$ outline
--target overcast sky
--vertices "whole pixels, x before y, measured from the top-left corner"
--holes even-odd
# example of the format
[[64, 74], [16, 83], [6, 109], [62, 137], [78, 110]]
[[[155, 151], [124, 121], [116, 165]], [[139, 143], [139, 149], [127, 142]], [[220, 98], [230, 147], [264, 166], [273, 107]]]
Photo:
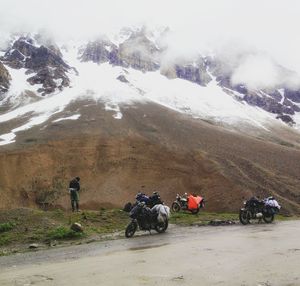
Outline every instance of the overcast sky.
[[[268, 55], [279, 63], [300, 73], [300, 38], [299, 34], [300, 20], [300, 0], [294, 0], [161, 0], [111, 0], [107, 1], [97, 0], [0, 0], [0, 32], [4, 34], [13, 31], [33, 31], [44, 29], [59, 39], [67, 39], [74, 38], [88, 39], [99, 34], [115, 32], [124, 26], [128, 26], [145, 24], [150, 27], [159, 26], [169, 26], [173, 32], [169, 40], [178, 53], [192, 53], [198, 50], [205, 50], [210, 49], [222, 51], [226, 46], [226, 51], [230, 53], [237, 53], [246, 49], [253, 48]], [[269, 65], [264, 61], [262, 68]]]

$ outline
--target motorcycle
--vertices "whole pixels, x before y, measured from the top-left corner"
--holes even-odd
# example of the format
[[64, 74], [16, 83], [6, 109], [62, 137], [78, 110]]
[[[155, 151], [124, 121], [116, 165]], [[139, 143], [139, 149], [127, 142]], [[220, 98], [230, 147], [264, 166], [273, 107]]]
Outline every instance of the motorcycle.
[[[165, 232], [168, 227], [168, 216], [164, 214], [160, 213], [159, 208], [156, 207], [152, 209], [146, 206], [144, 202], [139, 202], [132, 208], [129, 215], [132, 220], [131, 221], [126, 228], [125, 232], [125, 236], [128, 238], [132, 237], [138, 228], [141, 230], [150, 231], [153, 229], [160, 233]], [[164, 208], [163, 204], [160, 206]]]
[[263, 200], [260, 200], [255, 197], [254, 197], [244, 202], [244, 208], [241, 208], [239, 214], [239, 219], [242, 224], [245, 225], [249, 224], [252, 219], [258, 219], [260, 223], [261, 219], [262, 220], [266, 223], [272, 223], [276, 214], [279, 212], [280, 206], [276, 200], [272, 197], [267, 198]]
[[201, 196], [197, 196], [189, 195], [188, 197], [186, 193], [185, 196], [180, 196], [178, 193], [176, 196], [176, 199], [172, 204], [171, 208], [173, 212], [179, 212], [180, 210], [189, 211], [193, 214], [196, 214], [201, 210], [199, 209], [204, 207], [204, 198], [202, 198]]

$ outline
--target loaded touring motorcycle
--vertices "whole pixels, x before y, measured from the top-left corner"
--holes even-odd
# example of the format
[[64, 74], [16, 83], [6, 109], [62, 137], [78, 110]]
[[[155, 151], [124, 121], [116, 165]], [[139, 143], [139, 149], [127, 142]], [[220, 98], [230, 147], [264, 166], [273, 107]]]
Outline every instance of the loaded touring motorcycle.
[[244, 208], [240, 208], [239, 218], [240, 222], [244, 225], [248, 224], [254, 219], [258, 219], [260, 223], [261, 219], [262, 220], [266, 223], [272, 223], [274, 219], [275, 214], [277, 214], [281, 208], [277, 201], [272, 197], [265, 198], [264, 200], [259, 200], [258, 198], [254, 197], [244, 202]]
[[138, 202], [131, 210], [129, 214], [131, 221], [126, 228], [125, 232], [125, 236], [128, 238], [132, 237], [138, 228], [141, 230], [149, 231], [149, 232], [153, 229], [160, 233], [165, 232], [168, 227], [169, 207], [161, 204], [156, 205], [151, 209], [146, 206], [145, 202]]

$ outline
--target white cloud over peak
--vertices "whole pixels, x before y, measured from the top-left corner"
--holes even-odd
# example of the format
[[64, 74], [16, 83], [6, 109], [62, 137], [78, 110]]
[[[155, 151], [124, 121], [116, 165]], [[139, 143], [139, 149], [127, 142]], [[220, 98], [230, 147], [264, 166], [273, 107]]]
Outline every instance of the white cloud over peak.
[[[263, 80], [267, 85], [279, 79], [274, 61], [300, 74], [300, 41], [298, 29], [300, 25], [300, 1], [296, 0], [191, 0], [186, 1], [176, 0], [154, 0], [150, 1], [134, 0], [87, 0], [83, 1], [65, 0], [0, 0], [0, 48], [1, 46], [1, 36], [14, 32], [31, 32], [46, 31], [58, 40], [65, 41], [69, 39], [87, 40], [99, 35], [115, 33], [125, 26], [141, 25], [145, 24], [150, 27], [163, 26], [169, 26], [172, 32], [166, 40], [171, 48], [172, 57], [190, 56], [198, 52], [206, 52], [210, 50], [222, 51], [225, 55], [236, 54], [228, 58], [229, 62], [237, 60], [236, 53], [245, 52], [245, 47], [250, 47], [265, 56], [250, 56], [239, 63], [232, 81], [244, 81], [247, 77], [249, 85], [260, 85]], [[297, 83], [298, 79], [294, 78], [285, 80]]]

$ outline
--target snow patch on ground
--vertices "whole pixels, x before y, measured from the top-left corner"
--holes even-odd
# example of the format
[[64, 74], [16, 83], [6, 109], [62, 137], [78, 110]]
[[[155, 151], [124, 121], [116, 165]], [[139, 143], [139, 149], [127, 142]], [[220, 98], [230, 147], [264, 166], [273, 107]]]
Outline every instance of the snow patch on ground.
[[27, 79], [31, 76], [30, 75], [26, 75], [26, 70], [25, 68], [17, 69], [10, 68], [9, 66], [5, 66], [10, 74], [12, 79], [11, 82], [11, 84], [9, 92], [10, 94], [16, 97], [25, 90], [31, 90], [33, 86], [32, 87], [28, 81], [27, 83]]
[[78, 114], [75, 114], [75, 115], [67, 117], [57, 119], [52, 121], [53, 122], [58, 122], [66, 120], [76, 120], [82, 115]]
[[[42, 84], [34, 85], [35, 86], [31, 85], [30, 84], [27, 80], [28, 78], [32, 76], [33, 75], [26, 75], [26, 69], [22, 68], [21, 69], [17, 69], [9, 68], [11, 67], [5, 65], [10, 74], [12, 79], [11, 79], [9, 91], [1, 101], [0, 99], [0, 106], [3, 105], [8, 104], [13, 108], [17, 107], [21, 105], [25, 105], [39, 98], [43, 97], [39, 96], [37, 90], [42, 87]], [[32, 97], [26, 95], [26, 91], [32, 92], [33, 96], [35, 93], [36, 97], [34, 100]]]
[[27, 123], [16, 128], [12, 129], [10, 133], [4, 134], [0, 136], [0, 145], [4, 145], [9, 144], [15, 142], [14, 138], [16, 137], [16, 133], [18, 132], [27, 130], [46, 121], [48, 119], [48, 115], [47, 114], [43, 114], [43, 115], [35, 117], [34, 117], [27, 122]]
[[294, 124], [295, 129], [300, 130], [300, 114], [298, 111], [297, 114], [296, 112], [294, 116], [293, 114], [293, 119], [295, 123], [295, 126]]
[[282, 97], [281, 101], [278, 103], [282, 104], [283, 104], [283, 103], [285, 99], [285, 90], [283, 89], [278, 89], [278, 91]]
[[12, 132], [10, 133], [4, 134], [0, 136], [0, 146], [8, 144], [15, 142], [14, 138], [17, 136]]
[[230, 124], [238, 124], [242, 121], [266, 130], [268, 121], [272, 120], [276, 121], [273, 116], [260, 109], [238, 101], [232, 96], [223, 91], [213, 76], [211, 80], [205, 88], [201, 86], [185, 80], [179, 79], [174, 79], [170, 80], [163, 76], [158, 72], [149, 72], [145, 74], [131, 69], [129, 75], [127, 75], [128, 80], [135, 86], [139, 88], [145, 92], [145, 97], [150, 101], [155, 102], [171, 109], [184, 113], [190, 114], [196, 118], [207, 119], [212, 119], [218, 122], [224, 122]]
[[113, 111], [117, 112], [112, 116], [116, 119], [122, 119], [123, 116], [121, 112], [120, 111], [120, 107], [118, 105], [114, 105], [110, 103], [106, 104], [105, 105], [105, 110], [109, 111]]

